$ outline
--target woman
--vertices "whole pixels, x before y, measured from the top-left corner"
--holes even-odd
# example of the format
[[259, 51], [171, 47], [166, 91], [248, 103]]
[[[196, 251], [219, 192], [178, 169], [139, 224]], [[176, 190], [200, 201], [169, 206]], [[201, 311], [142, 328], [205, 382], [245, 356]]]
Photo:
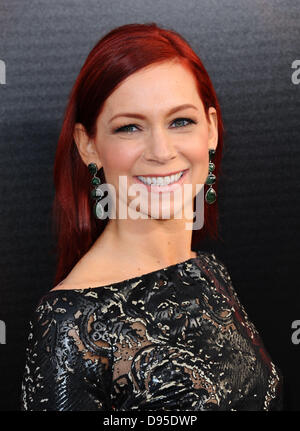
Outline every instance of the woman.
[[[28, 410], [281, 410], [281, 376], [268, 355], [256, 330], [238, 299], [225, 266], [215, 255], [204, 251], [192, 251], [193, 245], [207, 234], [213, 236], [216, 230], [216, 188], [222, 148], [222, 124], [220, 108], [210, 79], [202, 63], [185, 40], [175, 32], [163, 29], [153, 24], [128, 24], [113, 30], [100, 40], [90, 53], [75, 83], [67, 108], [57, 149], [54, 172], [56, 192], [54, 209], [58, 238], [58, 262], [55, 287], [42, 297], [31, 320], [26, 365], [22, 385], [21, 409]], [[195, 210], [197, 185], [208, 185], [204, 202], [204, 227], [192, 230], [187, 228], [188, 214]], [[136, 194], [127, 192], [132, 185], [140, 189], [140, 198], [130, 216], [122, 217], [120, 208], [134, 208]], [[105, 219], [107, 196], [115, 209]], [[105, 197], [101, 187], [104, 183], [111, 187]], [[187, 185], [192, 185], [192, 194], [187, 193]], [[94, 203], [89, 200], [90, 184]], [[126, 189], [119, 179], [126, 180]], [[165, 210], [169, 210], [169, 217], [164, 217]]]

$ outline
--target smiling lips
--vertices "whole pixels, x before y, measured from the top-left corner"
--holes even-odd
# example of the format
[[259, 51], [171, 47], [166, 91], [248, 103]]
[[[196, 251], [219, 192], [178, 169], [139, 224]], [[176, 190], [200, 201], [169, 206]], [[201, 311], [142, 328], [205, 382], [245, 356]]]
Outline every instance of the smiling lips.
[[189, 169], [185, 169], [176, 173], [163, 176], [157, 176], [159, 175], [151, 176], [136, 176], [137, 182], [143, 184], [147, 188], [149, 192], [167, 192], [178, 189], [183, 182]]
[[137, 176], [138, 179], [142, 182], [147, 185], [162, 186], [166, 186], [170, 184], [177, 183], [180, 178], [182, 177], [186, 170], [181, 170], [183, 171], [180, 171], [175, 174], [170, 174], [163, 176], [156, 175], [142, 176]]

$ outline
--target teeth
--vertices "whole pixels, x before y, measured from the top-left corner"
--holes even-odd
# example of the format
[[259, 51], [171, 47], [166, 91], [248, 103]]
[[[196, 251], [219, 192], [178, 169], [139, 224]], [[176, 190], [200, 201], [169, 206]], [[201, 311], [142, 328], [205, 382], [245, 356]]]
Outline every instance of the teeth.
[[146, 184], [151, 185], [165, 186], [172, 183], [177, 182], [182, 175], [183, 175], [183, 171], [182, 171], [177, 174], [169, 176], [159, 177], [150, 177], [138, 176], [139, 180]]

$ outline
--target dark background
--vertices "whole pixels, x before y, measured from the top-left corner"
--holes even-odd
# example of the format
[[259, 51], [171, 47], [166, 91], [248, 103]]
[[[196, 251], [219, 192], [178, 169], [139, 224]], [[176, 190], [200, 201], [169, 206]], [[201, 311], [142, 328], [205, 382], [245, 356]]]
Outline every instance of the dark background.
[[300, 318], [300, 288], [297, 276], [299, 264], [299, 221], [300, 86], [292, 83], [292, 62], [300, 57], [300, 2], [296, 0], [279, 1], [273, 0], [166, 0], [162, 1], [116, 0], [50, 0], [0, 0], [0, 59], [6, 63], [6, 84], [0, 85], [0, 275], [0, 319], [6, 322], [6, 344], [0, 345], [0, 410], [18, 410], [30, 316], [39, 298], [53, 287], [54, 261], [50, 217], [54, 193], [52, 181], [53, 161], [64, 110], [70, 90], [89, 51], [101, 37], [114, 27], [133, 22], [152, 22], [177, 31], [185, 37], [202, 60], [213, 82], [220, 102], [226, 131], [218, 200], [220, 212], [220, 232], [224, 241], [199, 244], [199, 248], [211, 250], [226, 264], [239, 298], [262, 337], [270, 355], [283, 374], [285, 383], [285, 410], [300, 410], [300, 381], [299, 372], [300, 346], [292, 343], [292, 322]]

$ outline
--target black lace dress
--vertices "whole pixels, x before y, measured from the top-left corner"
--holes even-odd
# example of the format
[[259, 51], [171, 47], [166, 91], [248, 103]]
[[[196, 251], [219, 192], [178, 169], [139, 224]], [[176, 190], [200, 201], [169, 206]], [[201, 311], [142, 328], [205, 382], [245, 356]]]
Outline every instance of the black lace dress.
[[176, 410], [180, 411], [235, 410], [282, 410], [282, 377], [278, 368], [273, 364], [254, 326], [250, 321], [234, 290], [226, 267], [211, 253], [198, 251], [195, 257], [180, 263], [133, 278], [101, 287], [73, 290], [58, 290], [49, 292], [41, 298], [31, 320], [21, 394], [21, 410]]

